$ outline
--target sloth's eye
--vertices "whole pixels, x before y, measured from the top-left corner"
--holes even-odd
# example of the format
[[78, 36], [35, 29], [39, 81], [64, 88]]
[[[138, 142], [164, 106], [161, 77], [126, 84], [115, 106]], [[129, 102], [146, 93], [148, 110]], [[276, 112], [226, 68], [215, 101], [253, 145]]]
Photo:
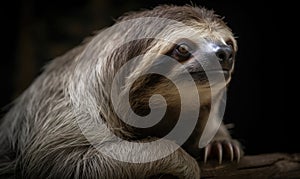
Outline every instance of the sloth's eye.
[[233, 50], [234, 45], [233, 41], [229, 40], [225, 42], [227, 43], [226, 44], [232, 48]]
[[180, 55], [184, 56], [189, 54], [189, 47], [185, 44], [180, 44], [182, 45], [178, 45], [176, 49], [177, 49], [177, 51]]
[[190, 52], [191, 50], [189, 46], [186, 44], [185, 43], [177, 45], [175, 49], [175, 53], [174, 55], [178, 58], [180, 59], [178, 60], [184, 60], [189, 58], [191, 54]]

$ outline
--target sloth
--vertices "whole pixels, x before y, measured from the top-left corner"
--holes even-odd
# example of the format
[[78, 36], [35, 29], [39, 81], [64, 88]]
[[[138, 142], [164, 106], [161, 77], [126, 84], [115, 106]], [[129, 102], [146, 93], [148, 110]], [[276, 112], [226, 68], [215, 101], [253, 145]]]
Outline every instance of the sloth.
[[[15, 102], [1, 122], [0, 157], [0, 175], [4, 177], [37, 178], [147, 178], [169, 175], [179, 178], [200, 178], [199, 161], [216, 160], [220, 163], [225, 160], [238, 162], [243, 153], [240, 144], [232, 138], [221, 120], [225, 101], [226, 89], [232, 76], [237, 48], [237, 43], [230, 29], [222, 19], [212, 11], [201, 7], [189, 6], [160, 5], [151, 10], [145, 10], [129, 13], [119, 18], [113, 27], [101, 30], [78, 46], [63, 55], [52, 60], [32, 84]], [[176, 137], [166, 137], [180, 122], [182, 115], [186, 115], [180, 125], [186, 127], [178, 130]], [[164, 114], [149, 118], [155, 110]], [[193, 124], [189, 129], [184, 125]], [[187, 118], [195, 118], [194, 122]], [[126, 65], [131, 61], [131, 65]]]

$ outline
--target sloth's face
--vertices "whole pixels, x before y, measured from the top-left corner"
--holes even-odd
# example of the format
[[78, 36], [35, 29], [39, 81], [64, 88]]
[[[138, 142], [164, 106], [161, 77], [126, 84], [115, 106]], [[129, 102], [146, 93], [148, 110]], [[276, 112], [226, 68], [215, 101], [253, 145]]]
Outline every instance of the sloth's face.
[[[151, 110], [149, 106], [149, 100], [152, 95], [159, 94], [163, 96], [166, 101], [167, 111], [162, 121], [153, 127], [140, 129], [140, 133], [146, 136], [153, 136], [162, 137], [168, 133], [176, 123], [179, 116], [179, 112], [181, 107], [181, 94], [183, 93], [189, 97], [195, 84], [198, 90], [197, 92], [201, 101], [201, 105], [205, 106], [212, 102], [212, 98], [215, 93], [212, 93], [212, 87], [218, 91], [226, 86], [230, 80], [234, 65], [236, 50], [236, 42], [231, 40], [214, 40], [206, 39], [202, 38], [183, 38], [179, 39], [172, 44], [169, 42], [165, 42], [164, 46], [167, 49], [160, 55], [154, 57], [156, 57], [150, 70], [157, 69], [160, 71], [166, 71], [166, 77], [158, 74], [151, 74], [143, 76], [142, 80], [134, 83], [130, 96], [130, 101], [135, 113], [141, 116], [145, 116], [150, 114]], [[166, 107], [164, 104], [154, 101], [153, 108], [159, 108]], [[188, 108], [192, 109], [196, 106], [191, 99], [191, 103], [187, 104]], [[171, 58], [178, 62], [174, 64], [168, 63], [170, 58]], [[193, 86], [185, 80], [194, 80]], [[193, 78], [185, 78], [187, 74]], [[178, 82], [178, 86], [173, 82]], [[173, 81], [169, 79], [176, 79]]]
[[234, 48], [234, 43], [231, 39], [223, 42], [221, 41], [203, 40], [196, 42], [189, 39], [181, 39], [177, 41], [177, 42], [169, 52], [169, 56], [183, 64], [184, 68], [189, 72], [197, 84], [203, 87], [208, 87], [218, 80], [213, 80], [215, 76], [222, 74], [224, 78], [226, 84], [230, 81], [232, 72], [234, 67], [235, 55], [236, 51]]

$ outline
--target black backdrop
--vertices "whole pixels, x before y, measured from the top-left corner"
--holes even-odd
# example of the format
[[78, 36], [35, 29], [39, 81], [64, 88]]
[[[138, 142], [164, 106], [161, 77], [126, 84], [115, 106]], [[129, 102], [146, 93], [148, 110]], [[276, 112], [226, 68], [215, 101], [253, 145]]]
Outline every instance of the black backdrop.
[[[282, 60], [283, 53], [281, 40], [283, 35], [278, 27], [278, 12], [274, 5], [265, 3], [261, 1], [206, 0], [196, 1], [193, 3], [215, 10], [217, 14], [223, 15], [237, 37], [239, 48], [234, 76], [229, 91], [225, 119], [225, 123], [234, 123], [233, 136], [241, 141], [247, 154], [254, 154], [270, 152], [300, 152], [300, 146], [298, 142], [297, 125], [296, 119], [288, 117], [284, 109], [287, 105], [285, 101], [285, 88], [284, 68]], [[144, 1], [134, 0], [115, 0], [109, 1], [89, 0], [85, 1], [75, 0], [54, 0], [50, 1], [26, 0], [10, 1], [1, 6], [1, 30], [2, 39], [0, 76], [1, 82], [1, 99], [0, 104], [2, 108], [20, 94], [40, 72], [40, 68], [48, 61], [80, 43], [84, 37], [89, 36], [93, 31], [112, 24], [114, 19], [126, 11], [137, 10], [141, 8], [151, 8], [158, 4], [190, 4], [190, 1], [151, 0]]]

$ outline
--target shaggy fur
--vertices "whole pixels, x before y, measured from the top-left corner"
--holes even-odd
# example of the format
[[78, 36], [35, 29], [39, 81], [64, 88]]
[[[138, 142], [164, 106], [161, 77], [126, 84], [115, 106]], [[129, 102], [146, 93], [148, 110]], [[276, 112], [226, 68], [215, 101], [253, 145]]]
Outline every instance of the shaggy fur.
[[[163, 32], [174, 39], [184, 32], [184, 27], [177, 29], [170, 29], [162, 23], [149, 25], [154, 29], [150, 29], [148, 25], [141, 23], [125, 26], [117, 31], [102, 31], [81, 45], [54, 60], [46, 66], [43, 72], [21, 96], [15, 101], [13, 106], [3, 119], [0, 130], [0, 176], [27, 178], [145, 178], [163, 173], [185, 178], [199, 178], [200, 174], [198, 164], [194, 158], [181, 148], [164, 158], [153, 162], [138, 164], [121, 162], [108, 157], [94, 148], [82, 133], [78, 123], [85, 123], [90, 120], [97, 121], [103, 130], [94, 134], [94, 138], [99, 141], [98, 145], [110, 145], [114, 151], [128, 151], [133, 150], [133, 145], [126, 144], [120, 149], [111, 141], [115, 140], [107, 130], [106, 126], [117, 135], [130, 140], [138, 140], [145, 142], [154, 138], [136, 137], [133, 129], [123, 123], [114, 112], [110, 99], [111, 82], [118, 69], [130, 59], [138, 55], [150, 52], [165, 54], [172, 48], [169, 43], [159, 42], [153, 39], [147, 39], [130, 42], [126, 45], [121, 45], [127, 38], [140, 36], [132, 29], [139, 29], [139, 32], [152, 36], [158, 36]], [[128, 14], [120, 18], [117, 23], [141, 17], [158, 17], [172, 19], [199, 30], [200, 38], [224, 41], [231, 40], [236, 50], [236, 44], [230, 30], [220, 18], [212, 12], [203, 8], [188, 6], [159, 6], [154, 9]], [[133, 107], [139, 111], [138, 106], [149, 99], [150, 93], [162, 92], [171, 103], [178, 103], [170, 97], [176, 92], [168, 90], [168, 86], [161, 82], [142, 92], [137, 91], [145, 84], [147, 80], [140, 80], [132, 90], [139, 100], [132, 102]], [[156, 146], [151, 146], [153, 153], [148, 155], [155, 155], [161, 152], [168, 151], [177, 146], [173, 141], [163, 140]], [[152, 64], [154, 60], [144, 59], [137, 68], [132, 70], [131, 75], [138, 75], [148, 68], [147, 64]], [[128, 76], [128, 82], [134, 76]]]

